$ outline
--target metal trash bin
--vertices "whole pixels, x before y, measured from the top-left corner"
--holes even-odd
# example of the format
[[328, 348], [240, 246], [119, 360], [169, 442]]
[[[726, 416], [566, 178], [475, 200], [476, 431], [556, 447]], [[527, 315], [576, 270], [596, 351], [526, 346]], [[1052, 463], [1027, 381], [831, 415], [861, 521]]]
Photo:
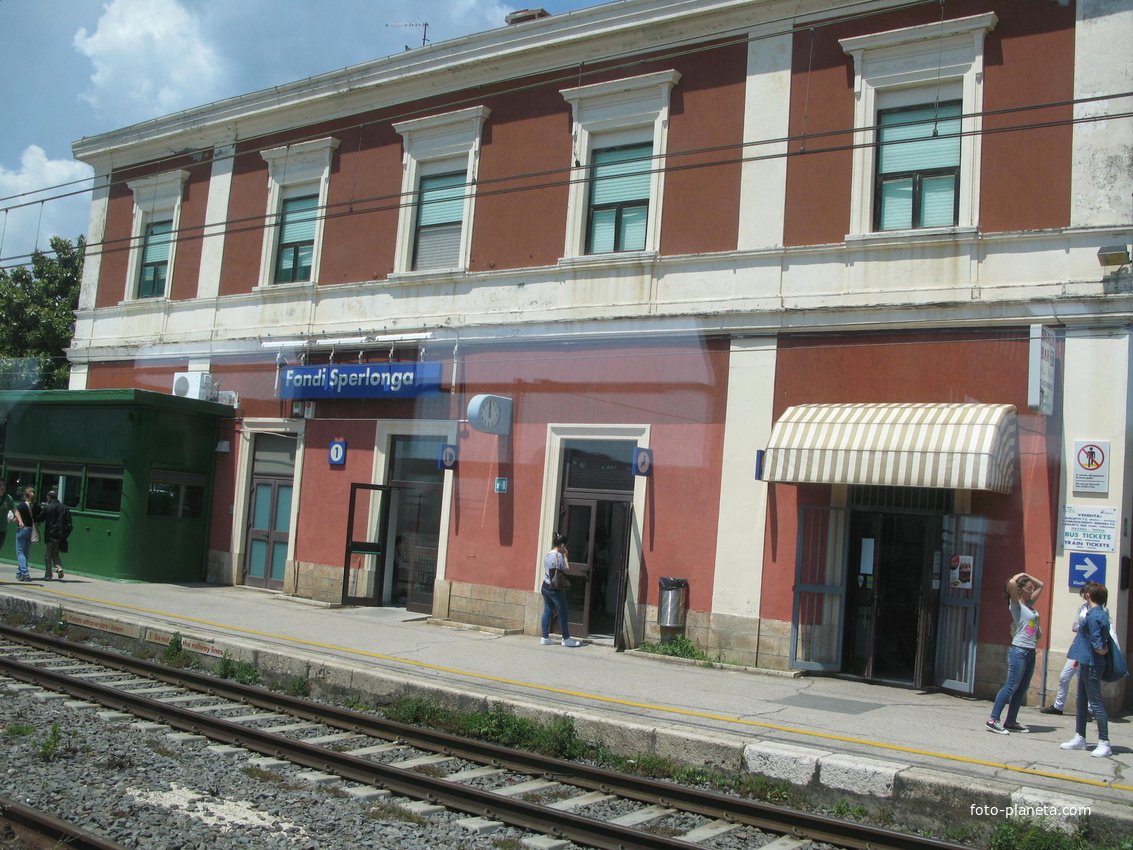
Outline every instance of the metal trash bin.
[[687, 595], [688, 581], [682, 578], [660, 577], [660, 594], [658, 608], [658, 626], [663, 627], [679, 628], [684, 626], [685, 620], [685, 604]]

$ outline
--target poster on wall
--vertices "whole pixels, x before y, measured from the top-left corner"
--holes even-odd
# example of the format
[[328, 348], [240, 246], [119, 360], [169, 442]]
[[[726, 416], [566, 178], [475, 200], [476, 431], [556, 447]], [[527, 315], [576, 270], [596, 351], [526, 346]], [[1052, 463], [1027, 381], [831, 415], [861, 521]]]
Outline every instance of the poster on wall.
[[973, 573], [973, 555], [955, 555], [951, 558], [949, 583], [952, 588], [961, 589], [971, 589]]
[[1063, 527], [1063, 549], [1084, 552], [1115, 552], [1117, 545], [1117, 507], [1091, 508], [1067, 505], [1064, 510]]

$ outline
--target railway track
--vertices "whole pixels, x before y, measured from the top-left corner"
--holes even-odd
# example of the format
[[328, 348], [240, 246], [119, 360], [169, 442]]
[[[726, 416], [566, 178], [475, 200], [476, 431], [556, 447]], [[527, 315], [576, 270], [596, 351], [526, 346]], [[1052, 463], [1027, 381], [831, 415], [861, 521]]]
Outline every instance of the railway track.
[[[775, 806], [748, 799], [622, 774], [386, 720], [376, 716], [241, 684], [196, 671], [179, 669], [0, 625], [0, 675], [259, 754], [265, 758], [287, 762], [320, 775], [463, 813], [487, 829], [496, 822], [538, 835], [599, 849], [711, 847], [720, 836], [730, 835], [747, 846], [802, 847], [815, 845], [882, 850], [947, 850], [958, 845]], [[622, 801], [622, 814], [604, 820], [586, 814], [601, 803], [608, 813], [610, 801]]]

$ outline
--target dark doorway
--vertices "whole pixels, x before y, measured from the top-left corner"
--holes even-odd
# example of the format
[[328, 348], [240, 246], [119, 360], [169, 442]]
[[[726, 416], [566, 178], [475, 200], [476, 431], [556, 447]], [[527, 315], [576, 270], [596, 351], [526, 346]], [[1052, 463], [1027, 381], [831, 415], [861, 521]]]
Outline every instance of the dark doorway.
[[935, 580], [941, 555], [941, 517], [900, 513], [856, 511], [852, 513], [843, 654], [843, 671], [869, 679], [924, 687], [933, 681], [932, 663], [935, 653], [935, 624], [940, 590]]

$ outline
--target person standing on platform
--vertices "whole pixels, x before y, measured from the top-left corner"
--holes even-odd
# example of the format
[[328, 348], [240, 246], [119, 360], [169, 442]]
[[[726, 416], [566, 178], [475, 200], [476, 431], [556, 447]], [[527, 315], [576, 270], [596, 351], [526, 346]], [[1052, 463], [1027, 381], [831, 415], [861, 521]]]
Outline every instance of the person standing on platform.
[[31, 577], [28, 563], [28, 557], [35, 530], [34, 525], [38, 518], [39, 507], [34, 504], [35, 490], [31, 487], [25, 487], [23, 491], [23, 500], [16, 505], [14, 512], [17, 523], [19, 527], [16, 535], [17, 577], [19, 581], [30, 581]]
[[1068, 658], [1078, 661], [1078, 683], [1076, 717], [1076, 734], [1071, 740], [1061, 745], [1062, 750], [1083, 750], [1087, 746], [1085, 738], [1088, 711], [1093, 713], [1097, 726], [1098, 742], [1091, 755], [1095, 757], [1109, 757], [1112, 753], [1108, 732], [1108, 716], [1101, 696], [1102, 674], [1105, 669], [1106, 660], [1105, 655], [1109, 652], [1110, 621], [1104, 605], [1108, 602], [1108, 590], [1104, 585], [1091, 581], [1084, 588], [1089, 609], [1068, 654]]
[[561, 645], [567, 647], [580, 647], [580, 642], [570, 637], [565, 586], [559, 586], [560, 580], [565, 580], [565, 573], [569, 571], [569, 564], [566, 557], [567, 547], [565, 535], [555, 533], [553, 537], [551, 551], [546, 554], [544, 561], [544, 571], [541, 590], [544, 601], [544, 610], [542, 618], [542, 632], [541, 645], [551, 645], [556, 642], [548, 636], [552, 611], [557, 612], [562, 636]]
[[[1007, 679], [996, 697], [991, 714], [985, 725], [988, 730], [1002, 735], [1014, 732], [1026, 733], [1031, 730], [1017, 722], [1018, 713], [1034, 672], [1037, 644], [1042, 634], [1038, 614], [1033, 607], [1044, 586], [1041, 581], [1021, 571], [1006, 583], [1004, 593], [1008, 600], [1014, 627], [1014, 634], [1008, 654], [1008, 668]], [[999, 720], [1005, 705], [1008, 709], [1005, 723]]]
[[53, 568], [57, 578], [61, 579], [65, 576], [60, 553], [66, 550], [68, 538], [74, 527], [69, 508], [59, 500], [56, 490], [50, 490], [47, 497], [48, 501], [41, 507], [40, 520], [43, 525], [45, 549], [45, 563], [46, 569], [45, 580], [51, 580]]
[[7, 524], [16, 522], [14, 510], [15, 510], [16, 502], [6, 490], [6, 483], [0, 478], [0, 548], [2, 548], [6, 540], [7, 530]]
[[[1068, 693], [1070, 682], [1077, 671], [1077, 662], [1068, 657], [1063, 669], [1060, 674], [1056, 696], [1052, 704], [1041, 709], [1040, 713], [1052, 715], [1062, 715]], [[1072, 630], [1075, 635], [1079, 632], [1080, 626], [1089, 609], [1085, 587], [1079, 593], [1084, 600], [1074, 618]]]

